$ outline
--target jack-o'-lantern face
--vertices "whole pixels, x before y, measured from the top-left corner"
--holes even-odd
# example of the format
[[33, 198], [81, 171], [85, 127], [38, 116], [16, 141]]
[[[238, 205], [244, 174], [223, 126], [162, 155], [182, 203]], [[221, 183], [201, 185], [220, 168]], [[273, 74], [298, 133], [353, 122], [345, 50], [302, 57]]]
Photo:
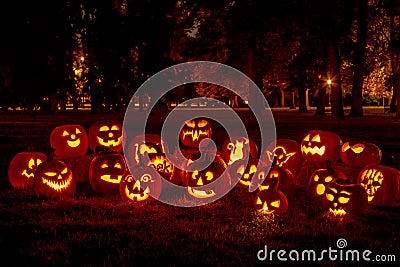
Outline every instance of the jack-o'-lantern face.
[[54, 152], [56, 157], [60, 159], [79, 157], [85, 155], [87, 151], [88, 145], [88, 138], [85, 131], [83, 127], [79, 125], [63, 125], [55, 128], [52, 132], [50, 138], [50, 144], [55, 150]]
[[327, 158], [332, 162], [336, 162], [339, 158], [340, 149], [342, 142], [339, 136], [334, 133], [316, 130], [312, 130], [307, 133], [303, 139], [301, 143], [301, 151], [305, 159], [309, 160], [310, 162], [317, 163], [323, 163]]
[[292, 153], [287, 152], [285, 148], [281, 146], [277, 146], [273, 151], [267, 151], [269, 160], [271, 162], [273, 162], [275, 156], [277, 160], [276, 165], [280, 167], [282, 167], [288, 162], [290, 158], [296, 154], [296, 152], [290, 152]]
[[367, 195], [364, 189], [361, 185], [357, 184], [353, 184], [348, 181], [338, 179], [327, 186], [325, 195], [326, 201], [326, 206], [332, 214], [337, 215], [345, 215], [346, 213], [357, 214], [361, 214], [365, 209], [367, 205]]
[[131, 141], [126, 154], [128, 164], [133, 167], [137, 165], [143, 166], [147, 166], [149, 160], [147, 156], [152, 156], [150, 155], [156, 154], [165, 153], [166, 145], [161, 139], [161, 136], [156, 134], [145, 134], [143, 135], [138, 135]]
[[11, 185], [16, 188], [28, 188], [32, 187], [33, 183], [34, 172], [37, 168], [42, 162], [46, 161], [46, 155], [42, 153], [38, 152], [21, 152], [16, 154], [10, 163], [8, 171], [8, 177]]
[[280, 190], [276, 191], [262, 190], [257, 194], [254, 205], [256, 209], [257, 210], [264, 213], [269, 214], [273, 213], [278, 214], [282, 214], [286, 212], [288, 207], [288, 201], [286, 197]]
[[361, 184], [364, 188], [366, 190], [368, 198], [368, 202], [372, 201], [376, 193], [381, 187], [383, 183], [384, 179], [383, 173], [377, 169], [373, 168], [371, 168], [364, 170], [361, 174]]
[[102, 122], [97, 122], [91, 125], [89, 129], [89, 145], [93, 152], [99, 146], [103, 146], [108, 148], [117, 152], [122, 152], [122, 126], [119, 122], [115, 121], [100, 121]]
[[43, 195], [53, 197], [57, 196], [61, 196], [72, 195], [75, 190], [76, 184], [73, 178], [72, 172], [66, 164], [60, 161], [54, 160], [52, 161], [43, 163], [39, 166], [35, 172], [33, 188], [37, 195]]
[[195, 118], [195, 119], [187, 121], [185, 123], [180, 132], [180, 139], [183, 145], [187, 146], [188, 147], [194, 147], [198, 148], [201, 141], [206, 138], [211, 138], [212, 133], [210, 124], [207, 120], [199, 118]]
[[257, 170], [257, 166], [259, 162], [259, 160], [257, 159], [249, 159], [247, 166], [240, 162], [239, 167], [235, 170], [237, 170], [237, 174], [241, 177], [239, 181], [239, 183], [245, 186], [250, 186], [252, 182], [253, 177]]
[[340, 154], [340, 158], [347, 166], [356, 167], [361, 167], [365, 166], [369, 164], [379, 164], [381, 160], [382, 154], [380, 148], [375, 145], [371, 143], [365, 142], [345, 142], [341, 148]]
[[148, 162], [148, 166], [150, 166], [154, 168], [161, 176], [170, 181], [172, 180], [172, 177], [174, 173], [174, 166], [168, 159], [165, 155], [161, 153], [162, 154], [151, 154], [150, 157], [150, 161]]
[[276, 186], [274, 183], [274, 186], [285, 194], [285, 196], [289, 198], [293, 196], [296, 190], [296, 186], [295, 181], [293, 175], [289, 170], [282, 168], [278, 166], [274, 166], [270, 168], [268, 174], [264, 169], [256, 173], [256, 178], [258, 178], [258, 185], [259, 190], [270, 190], [272, 184], [276, 179]]
[[89, 178], [90, 184], [93, 190], [97, 192], [105, 192], [114, 191], [118, 190], [121, 180], [124, 175], [127, 171], [125, 161], [122, 155], [116, 153], [114, 154], [105, 154], [96, 156], [92, 161], [90, 167]]
[[233, 137], [226, 140], [222, 147], [222, 156], [227, 165], [232, 165], [236, 161], [245, 159], [249, 158], [258, 158], [258, 149], [256, 144], [251, 139], [244, 137]]
[[[131, 174], [126, 175], [122, 180], [120, 186], [120, 194], [123, 200], [128, 201], [134, 201], [138, 202], [147, 200], [148, 201], [158, 197], [161, 193], [162, 182], [159, 175], [155, 171], [152, 167], [146, 167], [136, 171], [134, 175], [139, 179], [135, 180]], [[150, 194], [153, 196], [151, 198]]]

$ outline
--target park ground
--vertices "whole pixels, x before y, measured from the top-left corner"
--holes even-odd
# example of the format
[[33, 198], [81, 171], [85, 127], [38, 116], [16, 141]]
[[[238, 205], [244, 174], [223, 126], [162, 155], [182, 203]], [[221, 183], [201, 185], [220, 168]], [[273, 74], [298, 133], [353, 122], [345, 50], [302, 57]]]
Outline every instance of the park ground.
[[[53, 127], [64, 124], [79, 123], [86, 129], [95, 121], [103, 119], [116, 119], [122, 121], [124, 114], [107, 114], [91, 115], [87, 113], [50, 115], [38, 114], [35, 118], [28, 114], [0, 114], [0, 149], [2, 154], [0, 161], [0, 253], [4, 260], [1, 266], [77, 266], [86, 265], [105, 266], [109, 265], [150, 266], [198, 266], [202, 265], [247, 266], [272, 264], [268, 260], [264, 262], [257, 261], [257, 252], [266, 245], [271, 249], [297, 250], [312, 249], [319, 251], [331, 247], [336, 249], [336, 241], [340, 238], [347, 239], [347, 249], [371, 250], [374, 255], [394, 255], [400, 261], [400, 207], [380, 208], [369, 207], [363, 216], [334, 217], [325, 211], [318, 210], [309, 203], [304, 190], [298, 189], [296, 194], [289, 202], [288, 212], [280, 216], [259, 214], [253, 210], [253, 195], [244, 189], [236, 188], [214, 203], [194, 208], [183, 208], [171, 206], [155, 201], [146, 204], [124, 203], [118, 194], [94, 194], [87, 183], [78, 184], [74, 198], [52, 200], [36, 197], [31, 191], [12, 189], [7, 180], [7, 170], [10, 159], [18, 152], [26, 150], [49, 151], [49, 136]], [[363, 118], [347, 118], [342, 121], [334, 121], [328, 116], [315, 116], [313, 111], [303, 114], [287, 109], [273, 109], [278, 138], [289, 138], [300, 142], [308, 130], [317, 129], [332, 131], [338, 134], [343, 141], [360, 139], [377, 144], [383, 151], [382, 164], [400, 169], [400, 120], [385, 112], [383, 108], [367, 108]], [[247, 126], [251, 137], [258, 143], [257, 126], [246, 109], [237, 111]], [[159, 111], [151, 117], [152, 129], [159, 129], [167, 112]], [[347, 265], [352, 262], [324, 261], [325, 266]], [[289, 264], [280, 262], [275, 259], [272, 265], [284, 265]], [[361, 261], [356, 264], [362, 266], [367, 263]], [[218, 130], [213, 133], [218, 137]]]

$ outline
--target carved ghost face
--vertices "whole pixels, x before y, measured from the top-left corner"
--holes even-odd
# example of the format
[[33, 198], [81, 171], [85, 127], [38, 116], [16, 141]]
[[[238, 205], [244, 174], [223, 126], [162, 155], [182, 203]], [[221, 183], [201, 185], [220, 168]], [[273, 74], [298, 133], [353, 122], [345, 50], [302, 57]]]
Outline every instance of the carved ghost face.
[[37, 168], [42, 162], [46, 161], [46, 155], [42, 153], [38, 152], [21, 152], [16, 154], [10, 163], [8, 171], [8, 177], [11, 185], [16, 188], [28, 188], [32, 187], [33, 183], [34, 172]]
[[78, 125], [64, 125], [55, 128], [52, 132], [50, 136], [50, 142], [51, 146], [55, 149], [55, 154], [57, 158], [62, 159], [84, 156], [86, 154], [88, 147], [88, 138], [86, 132], [82, 126]]
[[57, 160], [52, 160], [54, 161], [45, 162], [39, 165], [35, 172], [34, 180], [33, 184], [33, 188], [37, 195], [42, 195], [50, 197], [65, 196], [69, 196], [73, 195], [75, 191], [76, 183], [73, 177], [72, 172], [66, 164], [62, 162]]
[[188, 121], [186, 121], [180, 132], [180, 139], [182, 143], [182, 144], [188, 147], [193, 147], [198, 148], [201, 141], [206, 138], [211, 138], [212, 131], [211, 130], [211, 126], [207, 120], [199, 118], [195, 118], [195, 119]]
[[105, 121], [97, 122], [91, 125], [89, 129], [89, 145], [92, 151], [96, 151], [97, 146], [104, 146], [119, 153], [122, 152], [122, 125], [116, 121], [111, 120], [109, 121]]

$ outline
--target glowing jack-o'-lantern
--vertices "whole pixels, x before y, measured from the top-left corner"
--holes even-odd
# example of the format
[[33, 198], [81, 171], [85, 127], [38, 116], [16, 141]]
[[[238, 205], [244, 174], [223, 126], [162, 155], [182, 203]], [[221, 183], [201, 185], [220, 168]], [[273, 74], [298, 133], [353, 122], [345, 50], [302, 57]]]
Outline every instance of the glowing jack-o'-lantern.
[[211, 138], [212, 132], [210, 123], [206, 120], [202, 118], [195, 118], [195, 119], [187, 121], [185, 123], [180, 131], [180, 135], [179, 136], [181, 141], [184, 146], [198, 148], [200, 143], [203, 139], [210, 138]]
[[400, 198], [400, 172], [396, 169], [389, 167], [376, 164], [371, 164], [366, 166], [361, 170], [357, 180], [365, 190], [367, 194], [369, 204], [375, 206], [392, 206], [396, 204]]
[[160, 153], [156, 154], [151, 154], [149, 157], [150, 161], [146, 165], [152, 167], [164, 178], [172, 183], [180, 185], [182, 182], [182, 177], [181, 171], [172, 164], [164, 153]]
[[131, 174], [126, 175], [122, 180], [120, 184], [120, 195], [124, 201], [132, 201], [136, 202], [145, 201], [150, 201], [160, 196], [162, 188], [162, 182], [160, 177], [154, 169], [150, 167], [141, 167], [135, 171], [134, 176], [138, 178], [135, 180]]
[[83, 156], [86, 154], [88, 147], [88, 139], [85, 129], [80, 125], [65, 125], [54, 128], [50, 136], [50, 143], [51, 147], [55, 149], [54, 153], [56, 158], [61, 159], [71, 158]]
[[20, 152], [14, 156], [10, 163], [8, 170], [8, 178], [11, 185], [15, 188], [31, 188], [33, 184], [34, 173], [37, 168], [42, 162], [46, 161], [47, 157], [46, 155], [40, 152]]
[[149, 161], [148, 156], [151, 156], [153, 154], [168, 153], [168, 148], [162, 140], [160, 135], [154, 134], [145, 134], [143, 135], [139, 135], [133, 138], [130, 143], [125, 154], [127, 158], [128, 164], [133, 167], [137, 165], [143, 166], [147, 166]]
[[236, 161], [231, 165], [226, 168], [229, 170], [229, 174], [232, 181], [236, 181], [239, 180], [239, 185], [242, 185], [247, 187], [251, 186], [251, 185], [253, 181], [253, 177], [257, 171], [257, 166], [260, 164], [264, 169], [265, 165], [256, 158], [249, 158], [246, 165], [246, 160], [238, 160]]
[[337, 179], [327, 186], [325, 196], [325, 207], [328, 208], [331, 213], [335, 215], [344, 215], [348, 213], [356, 215], [359, 215], [363, 213], [367, 206], [367, 196], [366, 192], [363, 187], [359, 184], [354, 184], [347, 180]]
[[268, 214], [274, 213], [275, 214], [283, 214], [287, 211], [288, 207], [288, 201], [284, 193], [277, 189], [276, 183], [279, 181], [276, 177], [271, 183], [271, 187], [265, 190], [259, 191], [255, 199], [254, 203], [254, 207], [259, 211]]
[[108, 151], [103, 151], [94, 157], [90, 165], [89, 174], [89, 179], [90, 185], [93, 191], [101, 193], [105, 192], [118, 191], [120, 182], [122, 178], [127, 172], [126, 164], [123, 155], [120, 154], [113, 151], [107, 150]]
[[187, 187], [187, 191], [190, 196], [198, 199], [211, 198], [218, 196], [218, 192], [226, 192], [225, 189], [230, 186], [230, 179], [228, 175], [223, 174], [227, 166], [219, 154], [216, 155], [213, 161], [210, 160], [207, 155], [203, 155], [199, 158], [200, 153], [191, 155], [192, 159], [188, 160], [184, 168], [186, 170], [183, 176], [183, 182]]
[[258, 158], [258, 149], [256, 144], [251, 139], [244, 137], [233, 137], [226, 140], [223, 145], [221, 154], [224, 160], [228, 166], [234, 163], [235, 161], [250, 158], [248, 157], [254, 158]]
[[108, 120], [104, 121], [94, 122], [89, 129], [88, 136], [89, 134], [89, 146], [92, 151], [95, 151], [98, 146], [104, 146], [119, 153], [122, 152], [123, 147], [122, 142], [122, 137], [123, 131], [122, 126], [119, 122], [112, 120]]
[[312, 130], [307, 133], [303, 139], [301, 143], [301, 151], [305, 159], [313, 163], [324, 163], [327, 158], [332, 162], [336, 162], [339, 158], [340, 150], [342, 143], [341, 138], [336, 134], [331, 132], [316, 130]]
[[325, 198], [326, 188], [329, 184], [337, 179], [347, 180], [347, 177], [341, 172], [337, 170], [333, 169], [332, 165], [331, 165], [329, 160], [326, 160], [326, 169], [319, 169], [314, 172], [310, 177], [309, 183], [307, 191], [310, 198], [313, 203], [314, 204], [322, 208]]
[[263, 154], [261, 159], [268, 164], [273, 163], [275, 157], [276, 159], [276, 165], [280, 167], [286, 168], [294, 174], [298, 172], [302, 165], [304, 160], [303, 159], [301, 151], [300, 144], [294, 140], [286, 139], [278, 139], [272, 142], [268, 146], [266, 150]]
[[33, 185], [33, 189], [37, 195], [41, 196], [52, 197], [58, 197], [71, 196], [74, 194], [76, 187], [76, 183], [73, 177], [72, 171], [70, 169], [64, 162], [58, 160], [52, 159], [54, 160], [47, 161], [40, 164], [37, 168], [34, 175]]
[[267, 190], [271, 187], [271, 183], [276, 180], [277, 186], [276, 184], [277, 188], [284, 193], [286, 197], [290, 198], [295, 194], [296, 190], [296, 185], [294, 177], [292, 173], [288, 170], [284, 168], [275, 165], [270, 168], [269, 172], [265, 169], [258, 170], [255, 176], [258, 186], [259, 190]]
[[348, 166], [355, 167], [361, 167], [365, 166], [369, 164], [379, 164], [381, 160], [382, 153], [378, 146], [374, 144], [366, 142], [361, 141], [359, 142], [346, 142], [342, 145], [340, 153], [340, 158], [344, 164]]

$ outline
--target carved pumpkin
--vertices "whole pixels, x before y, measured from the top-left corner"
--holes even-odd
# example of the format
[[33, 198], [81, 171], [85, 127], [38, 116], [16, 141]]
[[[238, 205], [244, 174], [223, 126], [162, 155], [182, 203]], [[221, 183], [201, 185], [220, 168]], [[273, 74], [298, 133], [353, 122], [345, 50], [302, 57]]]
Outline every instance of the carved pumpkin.
[[151, 154], [149, 157], [150, 161], [146, 165], [152, 167], [165, 179], [175, 184], [180, 185], [182, 184], [182, 174], [180, 169], [176, 168], [175, 167], [169, 160], [166, 155], [162, 153], [157, 153], [159, 154]]
[[[284, 168], [274, 165], [269, 169], [269, 173], [266, 169], [262, 169], [256, 173], [256, 178], [258, 181], [258, 186], [260, 190], [268, 190], [271, 186], [273, 181], [277, 180], [276, 185], [278, 190], [282, 191], [286, 197], [290, 198], [295, 194], [296, 190], [296, 185], [294, 177], [292, 173], [288, 170]], [[275, 162], [272, 164], [276, 164], [276, 160]]]
[[198, 148], [201, 141], [206, 138], [211, 138], [212, 132], [210, 123], [205, 119], [201, 118], [195, 118], [195, 119], [187, 121], [185, 123], [180, 131], [180, 140], [184, 146]]
[[129, 165], [133, 167], [137, 165], [144, 166], [148, 166], [148, 158], [146, 158], [146, 155], [149, 156], [153, 154], [166, 153], [169, 151], [166, 145], [162, 140], [160, 135], [156, 134], [145, 134], [143, 135], [139, 135], [133, 138], [129, 145], [128, 152], [124, 154], [127, 158]]
[[276, 165], [280, 167], [286, 168], [294, 174], [298, 172], [302, 165], [304, 160], [301, 151], [300, 144], [294, 140], [286, 139], [278, 139], [275, 141], [271, 142], [263, 154], [261, 159], [268, 164], [273, 163], [275, 156], [277, 160]]
[[37, 168], [34, 175], [33, 189], [37, 196], [55, 197], [73, 196], [76, 188], [76, 183], [73, 177], [72, 171], [70, 169], [64, 162], [58, 160], [52, 159], [54, 160], [47, 161], [40, 164]]
[[31, 188], [33, 185], [33, 181], [34, 173], [37, 168], [42, 162], [46, 161], [47, 157], [46, 155], [40, 152], [20, 152], [15, 155], [11, 161], [8, 170], [8, 178], [11, 185], [15, 188]]
[[141, 202], [142, 201], [150, 201], [160, 196], [162, 188], [162, 181], [160, 177], [157, 172], [153, 168], [149, 167], [140, 167], [134, 172], [134, 176], [136, 179], [130, 174], [123, 177], [120, 184], [120, 192], [121, 198], [125, 201]]
[[358, 177], [358, 181], [361, 185], [366, 191], [368, 199], [368, 204], [375, 206], [392, 206], [396, 204], [400, 199], [400, 172], [396, 169], [389, 167], [376, 164], [371, 164], [364, 167], [360, 172]]
[[89, 174], [89, 180], [91, 188], [96, 192], [102, 193], [107, 192], [118, 191], [120, 182], [122, 178], [127, 172], [126, 164], [123, 155], [109, 150], [99, 152], [93, 159], [90, 165]]
[[362, 141], [358, 142], [345, 142], [342, 146], [340, 152], [340, 158], [345, 165], [352, 167], [363, 167], [369, 164], [379, 164], [382, 157], [382, 153], [379, 147], [374, 144]]
[[287, 211], [288, 207], [288, 201], [284, 193], [277, 189], [276, 183], [278, 182], [277, 177], [271, 181], [271, 187], [264, 190], [260, 190], [256, 196], [254, 203], [255, 208], [259, 211], [264, 213], [271, 214], [271, 213], [278, 214], [283, 214]]
[[252, 140], [245, 137], [233, 137], [226, 140], [223, 145], [221, 154], [224, 160], [228, 166], [234, 163], [235, 161], [250, 158], [248, 157], [254, 158], [258, 158], [258, 149], [256, 144]]
[[122, 125], [118, 121], [110, 120], [104, 120], [106, 121], [101, 121], [93, 123], [89, 129], [88, 135], [89, 141], [89, 146], [92, 151], [95, 151], [97, 147], [102, 146], [108, 147], [110, 149], [119, 153], [122, 152], [123, 147], [122, 142], [122, 136], [123, 132]]
[[337, 170], [333, 169], [332, 165], [331, 165], [329, 160], [326, 160], [326, 169], [320, 169], [315, 171], [310, 177], [309, 183], [307, 191], [310, 198], [314, 205], [321, 207], [323, 206], [325, 197], [326, 189], [329, 184], [337, 179], [347, 180], [347, 177], [341, 172]]
[[231, 165], [226, 168], [228, 168], [230, 177], [233, 182], [238, 181], [239, 181], [239, 185], [246, 186], [244, 187], [249, 187], [251, 186], [253, 181], [253, 177], [257, 171], [257, 167], [260, 163], [263, 168], [266, 167], [265, 165], [256, 158], [251, 158], [247, 160], [247, 164], [246, 165], [246, 160], [238, 160], [236, 161]]
[[359, 184], [354, 184], [347, 180], [337, 179], [328, 185], [327, 186], [325, 196], [325, 207], [328, 208], [331, 213], [335, 215], [344, 215], [348, 213], [356, 215], [359, 215], [363, 213], [367, 206], [367, 194], [363, 187]]
[[313, 163], [324, 163], [327, 158], [332, 162], [336, 162], [339, 158], [340, 150], [342, 143], [341, 138], [336, 134], [332, 132], [323, 131], [317, 130], [311, 130], [306, 134], [301, 143], [301, 149], [303, 157], [307, 160]]
[[73, 158], [82, 156], [86, 154], [88, 147], [88, 138], [86, 132], [82, 126], [77, 124], [75, 125], [65, 125], [54, 128], [50, 136], [50, 143], [51, 147], [55, 149], [55, 157], [59, 159]]
[[187, 191], [191, 197], [198, 198], [198, 199], [211, 198], [218, 196], [218, 192], [225, 192], [224, 190], [228, 187], [230, 187], [230, 179], [228, 175], [223, 174], [227, 166], [220, 155], [217, 154], [212, 162], [207, 154], [202, 154], [199, 159], [200, 153], [192, 154], [191, 158], [186, 163], [185, 168], [184, 166], [185, 173], [183, 177], [183, 182], [187, 187]]

